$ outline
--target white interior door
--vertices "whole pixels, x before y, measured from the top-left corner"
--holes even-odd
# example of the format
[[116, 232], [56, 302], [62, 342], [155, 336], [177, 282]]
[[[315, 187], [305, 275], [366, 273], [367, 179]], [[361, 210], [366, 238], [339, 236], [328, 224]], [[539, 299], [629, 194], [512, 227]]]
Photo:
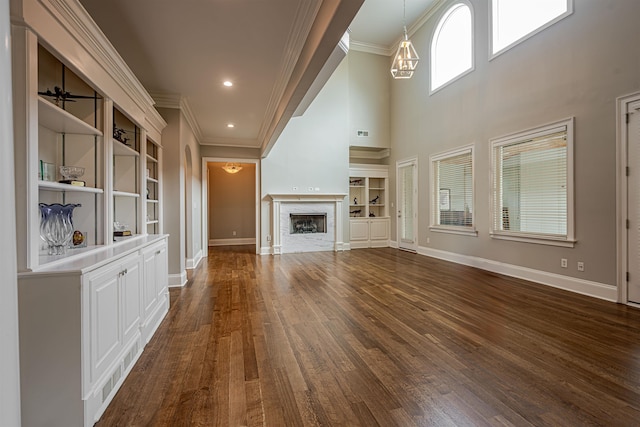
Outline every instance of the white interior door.
[[411, 159], [403, 162], [398, 162], [396, 167], [397, 197], [396, 205], [398, 209], [397, 214], [397, 234], [398, 246], [400, 249], [417, 252], [418, 243], [417, 240], [417, 212], [418, 200], [417, 196], [418, 192], [417, 175], [417, 159]]
[[640, 303], [640, 102], [636, 102], [629, 105], [628, 110], [627, 133], [627, 163], [629, 167], [627, 177], [627, 216], [628, 220], [627, 235], [627, 268], [629, 280], [627, 286], [628, 296], [628, 302]]

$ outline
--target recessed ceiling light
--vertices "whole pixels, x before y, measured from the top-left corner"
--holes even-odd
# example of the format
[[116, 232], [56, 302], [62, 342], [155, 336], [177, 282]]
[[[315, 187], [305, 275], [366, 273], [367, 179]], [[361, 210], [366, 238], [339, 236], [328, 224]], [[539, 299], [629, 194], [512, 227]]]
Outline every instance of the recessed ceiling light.
[[224, 81], [223, 84], [224, 86], [229, 87], [233, 86], [233, 83], [230, 81]]
[[230, 128], [234, 128], [235, 126], [234, 124], [230, 123], [226, 125], [228, 126], [226, 127]]

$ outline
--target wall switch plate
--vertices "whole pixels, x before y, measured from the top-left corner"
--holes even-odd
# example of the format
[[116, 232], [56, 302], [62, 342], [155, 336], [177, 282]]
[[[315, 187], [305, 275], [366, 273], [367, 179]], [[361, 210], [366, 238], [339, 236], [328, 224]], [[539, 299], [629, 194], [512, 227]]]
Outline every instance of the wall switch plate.
[[568, 262], [566, 258], [562, 258], [561, 261], [561, 267], [563, 268], [567, 268], [568, 266]]
[[311, 187], [308, 187], [308, 191], [312, 192], [314, 190], [313, 187], [309, 186]]
[[297, 191], [298, 189], [298, 187], [297, 186], [293, 186], [292, 189], [293, 191]]
[[584, 263], [579, 261], [577, 264], [577, 267], [578, 271], [583, 271], [585, 270]]

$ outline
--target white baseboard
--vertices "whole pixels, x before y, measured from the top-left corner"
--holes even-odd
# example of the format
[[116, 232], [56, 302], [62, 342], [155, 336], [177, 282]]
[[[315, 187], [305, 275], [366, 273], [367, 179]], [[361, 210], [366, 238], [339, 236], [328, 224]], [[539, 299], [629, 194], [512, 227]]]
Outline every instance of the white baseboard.
[[389, 242], [389, 246], [392, 248], [396, 248], [397, 250], [398, 246], [398, 245], [397, 241], [390, 240]]
[[210, 239], [208, 245], [211, 246], [224, 246], [243, 245], [256, 244], [256, 238], [234, 238], [232, 239]]
[[177, 274], [169, 274], [169, 282], [168, 286], [171, 287], [182, 287], [186, 285], [187, 281], [187, 276], [186, 271], [181, 272], [183, 273]]
[[270, 247], [261, 247], [260, 250], [260, 255], [271, 255], [272, 253], [272, 248]]
[[348, 251], [351, 250], [351, 243], [347, 242], [345, 242], [344, 244], [343, 242], [343, 246], [342, 250], [344, 251]]
[[185, 263], [187, 269], [193, 269], [197, 268], [198, 265], [202, 259], [202, 250], [200, 250], [193, 259], [186, 259]]
[[617, 303], [618, 293], [616, 286], [542, 271], [472, 256], [463, 255], [435, 249], [423, 247], [418, 247], [418, 254], [448, 261], [518, 278], [593, 297]]

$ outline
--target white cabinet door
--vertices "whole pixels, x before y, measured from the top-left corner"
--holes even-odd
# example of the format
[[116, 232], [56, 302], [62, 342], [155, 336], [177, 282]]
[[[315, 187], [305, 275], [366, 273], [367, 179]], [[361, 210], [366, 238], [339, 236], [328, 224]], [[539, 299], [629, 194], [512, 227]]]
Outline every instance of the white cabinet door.
[[122, 347], [121, 324], [119, 310], [120, 293], [119, 284], [122, 271], [120, 263], [95, 272], [88, 277], [88, 283], [90, 291], [90, 350], [91, 354], [90, 359], [90, 382], [94, 383], [116, 359]]
[[167, 290], [168, 284], [168, 269], [167, 250], [166, 245], [163, 244], [162, 247], [155, 250], [156, 277], [155, 279], [156, 289], [158, 296], [158, 298], [162, 298], [166, 297]]
[[350, 241], [364, 241], [369, 239], [369, 221], [365, 219], [361, 220], [350, 220]]
[[389, 221], [388, 217], [383, 219], [370, 219], [370, 238], [372, 241], [377, 240], [389, 240]]
[[141, 271], [139, 259], [136, 258], [122, 266], [124, 273], [120, 276], [121, 280], [121, 287], [123, 300], [122, 302], [124, 337], [123, 342], [127, 344], [138, 334], [140, 326], [141, 300]]
[[158, 293], [156, 287], [157, 276], [156, 263], [156, 257], [155, 250], [150, 250], [143, 253], [144, 276], [143, 289], [143, 298], [142, 302], [143, 310], [143, 316], [145, 320], [150, 318], [156, 307]]

